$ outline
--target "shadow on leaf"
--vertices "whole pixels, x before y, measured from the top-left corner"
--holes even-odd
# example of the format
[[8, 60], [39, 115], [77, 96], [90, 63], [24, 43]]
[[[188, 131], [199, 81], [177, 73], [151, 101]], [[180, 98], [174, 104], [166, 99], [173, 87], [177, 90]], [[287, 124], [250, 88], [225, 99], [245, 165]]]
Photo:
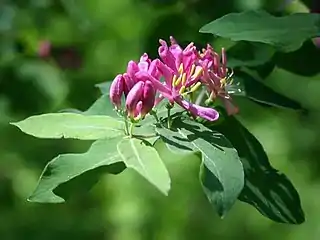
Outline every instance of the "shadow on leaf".
[[298, 193], [288, 178], [283, 174], [274, 169], [269, 162], [268, 158], [262, 146], [256, 138], [234, 117], [227, 117], [225, 121], [219, 126], [211, 127], [217, 130], [226, 136], [237, 150], [243, 164], [245, 172], [245, 185], [238, 199], [255, 207], [260, 213], [274, 221], [281, 223], [300, 224], [304, 222], [305, 218]]
[[[116, 175], [124, 171], [127, 168], [123, 162], [118, 162], [113, 164], [106, 166], [99, 167], [88, 171], [74, 178], [67, 182], [61, 184], [55, 189], [53, 191], [55, 194], [61, 197], [66, 201], [72, 198], [83, 196], [85, 194], [100, 180], [103, 174], [112, 174]], [[51, 176], [50, 171], [46, 172], [46, 176]]]

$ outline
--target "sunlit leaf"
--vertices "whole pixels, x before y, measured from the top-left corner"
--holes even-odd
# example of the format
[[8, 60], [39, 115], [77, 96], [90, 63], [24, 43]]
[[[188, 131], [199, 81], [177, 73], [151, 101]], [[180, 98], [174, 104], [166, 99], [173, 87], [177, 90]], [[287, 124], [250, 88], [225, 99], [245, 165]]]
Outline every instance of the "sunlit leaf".
[[320, 30], [319, 21], [319, 14], [301, 13], [297, 13], [286, 16], [278, 17], [273, 16], [264, 11], [260, 10], [261, 11], [247, 11], [239, 13], [231, 13], [226, 15], [207, 24], [200, 29], [200, 32], [205, 33], [210, 33], [224, 38], [228, 38], [234, 41], [244, 41], [265, 43], [275, 47], [279, 50], [287, 52], [296, 50], [296, 49], [300, 48], [303, 42], [319, 35]]
[[[66, 189], [74, 191], [75, 186], [78, 189], [83, 188], [86, 190], [90, 189], [98, 180], [99, 173], [111, 172], [112, 173], [120, 173], [124, 168], [121, 164], [122, 159], [118, 153], [116, 147], [121, 138], [113, 138], [109, 139], [103, 139], [95, 141], [86, 153], [78, 154], [62, 154], [55, 158], [47, 164], [41, 176], [37, 187], [28, 200], [34, 202], [58, 203], [66, 201], [63, 197], [69, 195], [63, 186], [57, 193], [59, 197], [54, 191], [58, 186], [72, 180], [71, 185]], [[80, 180], [73, 179], [87, 172], [88, 175], [85, 174]], [[108, 167], [100, 169], [99, 168], [107, 165]]]
[[178, 130], [173, 130], [163, 127], [158, 127], [157, 126], [156, 131], [161, 137], [161, 138], [166, 144], [169, 150], [177, 154], [188, 154], [194, 152], [192, 144], [190, 143], [188, 139], [182, 136]]
[[135, 170], [163, 193], [167, 196], [170, 189], [171, 180], [168, 172], [157, 151], [153, 147], [146, 145], [144, 141], [136, 138], [124, 138], [117, 146], [118, 151], [121, 156], [123, 161], [127, 167]]
[[170, 132], [157, 129], [159, 132], [163, 141], [172, 149], [176, 151], [188, 151], [192, 150], [201, 153], [203, 163], [210, 173], [205, 176], [200, 175], [200, 179], [206, 194], [209, 200], [215, 207], [219, 215], [223, 216], [228, 212], [235, 202], [243, 187], [244, 183], [244, 174], [241, 162], [236, 151], [228, 140], [223, 135], [216, 131], [213, 131], [205, 127], [201, 124], [188, 120], [181, 121], [179, 118], [175, 118], [172, 128], [176, 130]]
[[114, 118], [107, 116], [90, 115], [86, 116], [81, 114], [71, 113], [50, 113], [30, 117], [22, 121], [10, 124], [17, 126], [19, 129], [27, 134], [40, 138], [71, 138], [85, 140], [94, 140], [104, 138], [111, 138], [124, 135], [124, 123]]
[[83, 112], [83, 114], [88, 115], [105, 115], [110, 116], [115, 118], [119, 118], [119, 117], [114, 109], [114, 107], [112, 103], [110, 101], [109, 94], [104, 94], [93, 103], [87, 110]]
[[102, 94], [108, 94], [109, 92], [109, 91], [112, 81], [109, 81], [101, 83], [94, 85], [99, 88]]

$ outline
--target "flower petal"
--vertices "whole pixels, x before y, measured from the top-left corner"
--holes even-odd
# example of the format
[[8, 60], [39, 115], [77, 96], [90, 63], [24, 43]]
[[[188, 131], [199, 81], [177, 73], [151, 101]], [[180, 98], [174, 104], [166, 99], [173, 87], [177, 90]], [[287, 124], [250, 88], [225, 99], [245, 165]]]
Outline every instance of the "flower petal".
[[145, 83], [141, 81], [138, 81], [129, 92], [126, 99], [126, 108], [128, 111], [128, 115], [130, 116], [134, 116], [136, 111], [137, 103], [141, 100], [143, 93], [143, 88]]
[[175, 58], [171, 51], [169, 49], [167, 43], [163, 40], [160, 39], [159, 41], [161, 45], [158, 50], [159, 55], [163, 62], [167, 65], [176, 73], [178, 72], [176, 66]]
[[175, 97], [175, 101], [181, 106], [191, 113], [192, 115], [201, 117], [209, 121], [216, 121], [219, 117], [219, 112], [212, 108], [204, 107], [194, 104], [182, 99], [181, 97], [177, 97], [176, 99]]

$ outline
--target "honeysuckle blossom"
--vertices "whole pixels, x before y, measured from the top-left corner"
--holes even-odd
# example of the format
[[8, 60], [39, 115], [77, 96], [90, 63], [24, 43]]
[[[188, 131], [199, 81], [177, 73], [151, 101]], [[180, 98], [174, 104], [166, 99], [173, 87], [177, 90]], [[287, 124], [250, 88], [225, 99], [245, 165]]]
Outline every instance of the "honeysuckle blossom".
[[127, 70], [126, 73], [122, 74], [118, 74], [113, 81], [110, 87], [109, 96], [110, 94], [110, 101], [115, 105], [116, 109], [120, 109], [122, 97], [123, 93], [126, 98], [130, 91], [140, 79], [139, 79], [134, 75], [138, 72], [143, 71], [147, 72], [158, 79], [160, 78], [159, 72], [157, 70], [154, 65], [153, 63], [151, 67], [151, 65], [152, 61], [151, 60], [146, 53], [141, 56], [141, 57], [139, 62], [137, 63], [134, 61], [129, 61], [127, 66]]
[[110, 88], [110, 99], [117, 109], [121, 109], [121, 99], [123, 94], [126, 98], [126, 111], [128, 116], [135, 119], [143, 118], [152, 108], [165, 98], [166, 98], [172, 106], [175, 103], [179, 105], [188, 111], [195, 117], [200, 117], [213, 122], [219, 118], [219, 114], [215, 109], [198, 105], [194, 103], [193, 95], [203, 84], [209, 92], [209, 100], [214, 101], [218, 98], [223, 101], [229, 114], [233, 114], [237, 112], [237, 108], [233, 106], [230, 96], [226, 89], [230, 83], [230, 75], [228, 71], [226, 54], [223, 48], [221, 58], [213, 49], [210, 45], [200, 53], [192, 43], [183, 49], [175, 40], [173, 37], [170, 37], [170, 47], [165, 40], [159, 40], [160, 46], [158, 49], [159, 58], [154, 60], [150, 59], [146, 53], [142, 55], [139, 62], [129, 61], [126, 72], [122, 74], [117, 75]]
[[167, 98], [172, 105], [175, 102], [188, 111], [194, 116], [198, 116], [213, 122], [218, 119], [219, 113], [214, 109], [200, 106], [186, 100], [187, 95], [197, 90], [201, 85], [200, 79], [203, 72], [203, 68], [196, 65], [196, 62], [198, 54], [195, 46], [191, 43], [183, 50], [172, 37], [170, 48], [164, 40], [160, 40], [159, 55], [162, 61], [156, 59], [152, 64], [158, 69], [165, 81], [164, 83], [161, 82], [149, 73], [145, 71], [140, 71], [135, 74], [137, 78], [145, 80], [150, 80], [161, 94], [157, 102], [161, 101], [163, 98]]
[[230, 81], [232, 76], [232, 72], [229, 76], [227, 65], [227, 60], [226, 53], [224, 48], [222, 48], [221, 60], [219, 54], [214, 51], [212, 47], [208, 43], [207, 49], [203, 49], [199, 56], [199, 64], [203, 67], [204, 71], [202, 82], [206, 85], [208, 90], [210, 94], [209, 98], [212, 102], [217, 98], [221, 99], [223, 102], [229, 115], [237, 114], [238, 108], [233, 105], [231, 97], [226, 88], [230, 84], [232, 84], [232, 80]]

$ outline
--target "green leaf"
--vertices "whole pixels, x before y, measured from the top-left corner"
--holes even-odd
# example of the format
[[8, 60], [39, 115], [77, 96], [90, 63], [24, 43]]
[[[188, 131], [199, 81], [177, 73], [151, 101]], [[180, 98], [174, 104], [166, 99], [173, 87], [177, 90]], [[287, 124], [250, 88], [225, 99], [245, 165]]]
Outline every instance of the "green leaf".
[[[83, 187], [87, 189], [91, 187], [94, 183], [98, 181], [97, 174], [98, 173], [106, 172], [117, 173], [121, 172], [124, 168], [120, 163], [122, 159], [118, 153], [116, 148], [117, 144], [123, 138], [117, 137], [119, 138], [104, 139], [98, 140], [92, 144], [90, 148], [86, 153], [78, 154], [63, 154], [58, 156], [47, 164], [41, 176], [37, 187], [28, 200], [34, 202], [60, 203], [65, 201], [62, 197], [57, 195], [53, 192], [58, 186], [71, 180], [88, 171], [92, 171], [100, 167], [107, 166], [109, 167], [95, 171], [88, 174], [90, 175], [81, 179], [84, 181], [77, 181], [70, 185], [67, 189], [73, 189], [70, 187]], [[56, 192], [64, 195], [67, 191], [62, 188]], [[118, 163], [117, 166], [113, 164]]]
[[229, 139], [238, 152], [244, 167], [246, 179], [244, 188], [239, 197], [240, 200], [254, 206], [260, 213], [274, 221], [282, 223], [300, 224], [304, 222], [305, 218], [303, 210], [302, 211], [299, 195], [290, 181], [286, 176], [273, 168], [269, 162], [267, 155], [258, 140], [234, 117], [229, 117], [220, 125], [212, 128], [221, 132]]
[[207, 24], [200, 29], [200, 32], [205, 33], [210, 33], [224, 38], [228, 38], [234, 41], [244, 41], [265, 43], [276, 47], [278, 50], [286, 52], [294, 51], [302, 46], [303, 42], [319, 35], [319, 14], [301, 13], [297, 13], [286, 16], [278, 17], [273, 16], [264, 11], [260, 10], [258, 11], [247, 11], [240, 13], [231, 13], [213, 21]]
[[75, 197], [80, 198], [85, 195], [86, 195], [89, 190], [99, 181], [103, 174], [118, 174], [124, 171], [127, 168], [123, 162], [117, 162], [109, 165], [100, 167], [87, 171], [80, 175], [66, 182], [62, 183], [56, 187], [53, 191], [54, 194], [59, 196], [66, 201], [70, 199]]
[[104, 95], [109, 93], [109, 90], [112, 83], [112, 81], [109, 81], [101, 83], [94, 85], [99, 88], [102, 94], [104, 94]]
[[85, 115], [105, 115], [110, 116], [116, 118], [120, 118], [114, 109], [114, 107], [110, 100], [109, 95], [110, 94], [104, 94], [93, 103], [87, 110], [82, 113]]
[[77, 113], [87, 115], [105, 115], [110, 116], [116, 118], [120, 118], [114, 109], [114, 107], [110, 101], [109, 96], [109, 94], [104, 94], [106, 95], [103, 95], [99, 98], [85, 111], [81, 111], [77, 109], [71, 108], [67, 109], [63, 109], [58, 112], [60, 113]]
[[259, 80], [255, 79], [254, 77], [247, 73], [240, 71], [236, 71], [234, 79], [235, 85], [242, 86], [243, 89], [239, 95], [235, 90], [235, 95], [244, 96], [257, 103], [260, 104], [276, 107], [293, 109], [296, 110], [302, 110], [303, 108], [301, 104], [275, 91], [269, 87]]
[[262, 65], [270, 60], [273, 56], [275, 52], [274, 48], [268, 45], [260, 43], [247, 42], [241, 41], [229, 49], [227, 50], [228, 62], [228, 67], [233, 68], [243, 66], [251, 67], [256, 66]]
[[158, 126], [157, 125], [156, 130], [156, 131], [160, 136], [163, 141], [167, 146], [170, 151], [176, 154], [184, 154], [182, 155], [188, 154], [194, 152], [192, 144], [190, 143], [188, 139], [182, 136], [178, 130], [169, 129], [164, 127]]
[[242, 165], [236, 150], [231, 144], [223, 135], [216, 131], [213, 131], [199, 123], [188, 120], [181, 121], [181, 119], [177, 118], [173, 121], [172, 127], [177, 130], [164, 134], [164, 138], [161, 136], [164, 142], [168, 139], [172, 140], [165, 143], [172, 147], [185, 150], [182, 146], [202, 154], [202, 162], [212, 175], [208, 178], [204, 177], [200, 178], [204, 187], [204, 190], [209, 200], [216, 208], [218, 214], [222, 217], [229, 211], [237, 199], [244, 185], [244, 174]]
[[171, 182], [169, 174], [157, 151], [153, 147], [146, 145], [144, 141], [136, 138], [124, 138], [117, 146], [118, 151], [121, 156], [123, 161], [127, 167], [135, 170], [152, 184], [160, 190], [163, 194], [168, 195], [170, 188]]
[[86, 116], [81, 114], [71, 113], [50, 113], [30, 117], [22, 121], [10, 124], [17, 126], [19, 129], [27, 134], [40, 138], [71, 138], [85, 140], [94, 140], [104, 138], [112, 138], [118, 136], [124, 136], [124, 123], [114, 118], [107, 116], [92, 116], [90, 115]]

